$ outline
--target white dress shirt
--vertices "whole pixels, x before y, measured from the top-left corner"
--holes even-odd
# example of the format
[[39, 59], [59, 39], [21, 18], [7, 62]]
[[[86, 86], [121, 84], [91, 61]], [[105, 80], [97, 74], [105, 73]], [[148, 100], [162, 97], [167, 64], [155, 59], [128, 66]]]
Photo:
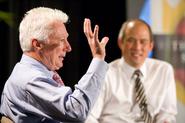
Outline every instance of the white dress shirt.
[[[134, 88], [135, 80], [132, 75], [136, 69], [127, 64], [124, 60], [124, 58], [120, 58], [110, 63], [109, 69], [106, 76], [105, 81], [106, 81], [102, 91], [86, 122], [87, 123], [138, 123], [134, 121], [140, 117], [140, 110], [138, 104], [135, 103], [134, 98]], [[164, 121], [168, 121], [168, 123], [175, 123], [176, 121], [175, 115], [177, 114], [176, 99], [176, 92], [174, 76], [173, 68], [169, 63], [153, 59], [147, 58], [143, 64], [140, 69], [143, 75], [141, 79], [145, 89], [145, 94], [147, 99], [148, 105], [148, 109], [153, 118], [155, 123], [164, 123]]]
[[77, 123], [84, 122], [87, 116], [89, 111], [97, 98], [101, 88], [108, 66], [106, 62], [95, 58], [92, 61], [87, 72], [75, 86], [75, 91], [74, 89], [73, 93], [70, 87], [58, 85], [58, 84], [54, 79], [53, 81], [53, 76], [54, 72], [48, 70], [43, 64], [32, 58], [23, 54], [21, 61], [16, 64], [12, 73], [6, 83], [2, 94], [0, 110], [1, 114], [2, 114], [8, 117], [16, 123], [60, 123], [58, 122], [67, 123]]

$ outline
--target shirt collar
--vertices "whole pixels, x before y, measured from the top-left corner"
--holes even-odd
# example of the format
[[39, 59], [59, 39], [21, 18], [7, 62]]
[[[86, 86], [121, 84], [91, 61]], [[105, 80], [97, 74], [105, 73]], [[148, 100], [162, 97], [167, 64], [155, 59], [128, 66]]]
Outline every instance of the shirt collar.
[[146, 73], [147, 67], [146, 66], [146, 62], [144, 62], [144, 63], [140, 68], [141, 74], [142, 72], [143, 77], [146, 77], [147, 75], [147, 71]]
[[39, 69], [40, 69], [46, 73], [50, 74], [48, 75], [53, 75], [54, 74], [53, 71], [48, 70], [46, 66], [40, 62], [33, 58], [27, 55], [23, 54], [21, 59], [20, 62], [21, 63], [28, 65], [35, 66]]
[[[122, 57], [120, 61], [120, 64], [122, 64], [121, 67], [122, 65], [122, 69], [126, 75], [130, 78], [131, 78], [136, 69], [136, 68], [133, 67], [126, 62], [123, 57]], [[146, 78], [147, 72], [146, 63], [144, 61], [144, 63], [139, 69], [141, 72], [144, 78], [145, 76]]]

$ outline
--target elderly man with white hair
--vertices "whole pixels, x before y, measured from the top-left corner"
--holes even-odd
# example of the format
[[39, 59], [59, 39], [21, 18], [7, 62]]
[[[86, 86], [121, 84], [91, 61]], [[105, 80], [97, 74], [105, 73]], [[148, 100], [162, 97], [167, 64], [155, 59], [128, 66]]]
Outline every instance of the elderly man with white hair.
[[21, 60], [15, 66], [10, 76], [6, 82], [4, 88], [2, 95], [0, 111], [4, 118], [7, 118], [16, 123], [56, 123], [63, 122], [61, 123], [83, 122], [86, 118], [89, 111], [95, 102], [101, 88], [105, 74], [108, 68], [108, 64], [104, 61], [105, 55], [105, 47], [108, 41], [108, 37], [104, 37], [100, 42], [98, 36], [99, 28], [97, 24], [93, 32], [91, 29], [91, 23], [89, 19], [84, 19], [84, 32], [87, 38], [93, 57], [92, 61], [86, 73], [75, 86], [74, 92], [70, 87], [65, 86], [62, 80], [56, 71], [62, 67], [63, 67], [63, 61], [67, 53], [71, 51], [71, 47], [68, 41], [68, 37], [69, 35], [65, 27], [65, 24], [68, 20], [68, 16], [60, 10], [43, 7], [37, 7], [39, 8], [34, 8], [27, 12], [20, 24], [19, 30], [20, 32], [19, 37], [21, 46], [23, 53]]

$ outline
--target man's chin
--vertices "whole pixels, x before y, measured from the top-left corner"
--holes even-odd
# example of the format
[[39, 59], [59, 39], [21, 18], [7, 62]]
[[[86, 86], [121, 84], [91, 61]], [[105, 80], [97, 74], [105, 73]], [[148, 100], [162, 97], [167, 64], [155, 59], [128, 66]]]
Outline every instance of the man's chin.
[[62, 68], [63, 67], [63, 63], [61, 63], [58, 67], [58, 69]]
[[52, 68], [54, 68], [54, 70], [58, 70], [63, 67], [63, 64], [59, 64], [61, 65], [58, 65]]

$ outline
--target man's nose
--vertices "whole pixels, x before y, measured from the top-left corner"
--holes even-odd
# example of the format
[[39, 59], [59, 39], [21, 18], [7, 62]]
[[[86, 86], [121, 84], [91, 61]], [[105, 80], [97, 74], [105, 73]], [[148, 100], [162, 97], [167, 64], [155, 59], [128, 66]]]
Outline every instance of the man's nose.
[[134, 48], [139, 49], [141, 48], [141, 43], [139, 41], [135, 41], [134, 46]]
[[69, 52], [72, 50], [72, 49], [68, 41], [66, 41], [66, 51]]

